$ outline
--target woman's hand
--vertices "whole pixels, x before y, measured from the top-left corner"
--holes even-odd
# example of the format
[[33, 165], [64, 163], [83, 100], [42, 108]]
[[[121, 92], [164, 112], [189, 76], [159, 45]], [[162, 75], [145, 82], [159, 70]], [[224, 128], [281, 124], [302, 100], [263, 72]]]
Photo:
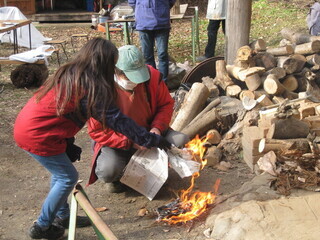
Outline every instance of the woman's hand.
[[156, 128], [153, 128], [149, 131], [152, 133], [159, 135], [161, 135], [161, 134], [160, 130]]
[[135, 149], [140, 150], [146, 150], [149, 149], [143, 146], [138, 145], [138, 144], [135, 143], [131, 146]]

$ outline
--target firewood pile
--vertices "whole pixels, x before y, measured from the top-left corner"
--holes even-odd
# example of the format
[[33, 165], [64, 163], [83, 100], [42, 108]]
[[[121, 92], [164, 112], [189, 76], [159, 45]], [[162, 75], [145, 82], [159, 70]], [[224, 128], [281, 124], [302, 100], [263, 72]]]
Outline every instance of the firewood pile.
[[265, 42], [260, 39], [238, 49], [236, 59], [233, 65], [227, 65], [224, 60], [217, 60], [215, 64], [216, 74], [215, 78], [205, 77], [191, 85], [190, 89], [178, 89], [175, 97], [176, 103], [171, 125], [174, 130], [183, 132], [192, 138], [197, 134], [201, 137], [207, 137], [207, 149], [206, 156], [209, 166], [218, 166], [225, 155], [237, 155], [243, 148], [243, 156], [244, 160], [253, 172], [265, 171], [263, 158], [269, 159], [266, 165], [272, 164], [274, 173], [278, 178], [274, 184], [280, 192], [287, 195], [292, 187], [298, 187], [308, 189], [317, 189], [318, 183], [320, 184], [320, 163], [318, 143], [320, 143], [320, 90], [318, 85], [320, 64], [320, 37], [300, 33], [296, 33], [286, 27], [281, 32], [284, 39], [277, 48], [267, 48]]

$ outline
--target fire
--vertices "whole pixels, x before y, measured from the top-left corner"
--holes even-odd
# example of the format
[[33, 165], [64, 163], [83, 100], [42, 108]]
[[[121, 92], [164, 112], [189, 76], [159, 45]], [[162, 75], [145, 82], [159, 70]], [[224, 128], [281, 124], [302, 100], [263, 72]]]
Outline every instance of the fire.
[[[161, 220], [170, 224], [185, 223], [199, 216], [207, 210], [208, 206], [214, 203], [220, 182], [220, 178], [215, 182], [213, 194], [212, 192], [201, 192], [197, 191], [192, 193], [194, 186], [195, 179], [199, 177], [201, 173], [197, 172], [193, 174], [191, 179], [191, 183], [190, 187], [186, 190], [182, 190], [179, 200], [178, 206], [180, 214], [174, 214], [174, 211], [178, 212], [178, 209], [173, 210], [173, 214], [167, 217], [162, 218]], [[186, 144], [186, 148], [192, 153], [194, 160], [201, 162], [201, 171], [207, 163], [207, 160], [203, 158], [206, 148], [202, 145], [207, 141], [207, 137], [201, 140], [198, 135], [195, 138]]]

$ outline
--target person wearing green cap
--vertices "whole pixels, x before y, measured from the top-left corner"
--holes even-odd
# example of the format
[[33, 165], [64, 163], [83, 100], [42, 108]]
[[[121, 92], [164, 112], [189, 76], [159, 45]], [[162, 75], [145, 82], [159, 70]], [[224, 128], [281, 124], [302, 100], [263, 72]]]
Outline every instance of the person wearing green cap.
[[[185, 134], [169, 129], [169, 124], [172, 116], [174, 101], [170, 95], [168, 88], [162, 80], [160, 72], [151, 66], [145, 64], [143, 55], [139, 49], [131, 44], [118, 48], [119, 56], [115, 72], [115, 80], [117, 88], [117, 104], [121, 111], [129, 117], [136, 121], [137, 124], [146, 128], [151, 132], [159, 135], [163, 135], [168, 141], [178, 147], [182, 147], [190, 140]], [[98, 179], [106, 183], [109, 192], [121, 192], [126, 189], [119, 181], [125, 167], [136, 150], [144, 148], [134, 143], [125, 136], [110, 129], [103, 131], [101, 124], [93, 118], [88, 121], [88, 133], [95, 142], [94, 147], [94, 154], [92, 164], [91, 175], [88, 184], [92, 184]]]

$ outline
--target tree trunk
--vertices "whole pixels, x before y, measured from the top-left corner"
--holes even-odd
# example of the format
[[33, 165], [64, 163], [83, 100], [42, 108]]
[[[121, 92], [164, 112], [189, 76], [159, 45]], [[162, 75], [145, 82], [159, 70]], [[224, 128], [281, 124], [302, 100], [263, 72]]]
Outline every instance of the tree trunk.
[[226, 40], [225, 42], [226, 46], [225, 59], [228, 64], [233, 64], [236, 57], [237, 50], [242, 46], [250, 44], [249, 43], [250, 28], [251, 24], [252, 0], [228, 0], [227, 7], [227, 11], [228, 15], [233, 17], [227, 17], [226, 22]]

